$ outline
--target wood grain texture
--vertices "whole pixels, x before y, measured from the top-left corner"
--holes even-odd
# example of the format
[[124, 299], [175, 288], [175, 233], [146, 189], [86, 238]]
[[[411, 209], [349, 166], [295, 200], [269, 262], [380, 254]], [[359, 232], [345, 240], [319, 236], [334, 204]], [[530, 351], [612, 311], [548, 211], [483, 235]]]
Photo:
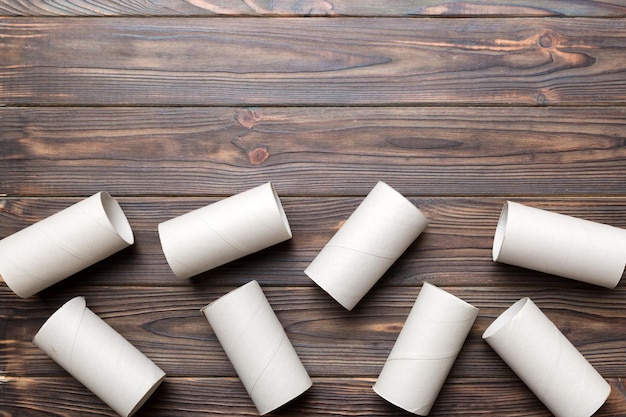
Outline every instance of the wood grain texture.
[[0, 14], [8, 16], [198, 16], [351, 16], [452, 16], [583, 16], [622, 17], [626, 15], [626, 6], [619, 0], [582, 0], [574, 2], [567, 0], [519, 0], [515, 1], [497, 0], [452, 1], [432, 0], [422, 0], [418, 2], [407, 0], [380, 1], [362, 0], [357, 3], [346, 0], [304, 0], [300, 1], [272, 0], [180, 0], [141, 2], [119, 2], [110, 0], [97, 2], [82, 0], [60, 0], [53, 2], [48, 2], [33, 0], [4, 0], [0, 5]]
[[626, 103], [626, 57], [623, 46], [626, 42], [626, 19], [397, 19], [393, 18], [291, 19], [226, 18], [198, 19], [158, 18], [146, 20], [135, 18], [73, 18], [71, 26], [53, 18], [16, 18], [0, 20], [0, 34], [4, 59], [0, 63], [0, 89], [4, 105], [201, 105], [205, 106], [274, 105], [452, 105], [621, 105]]
[[406, 195], [530, 195], [535, 194], [566, 195], [626, 195], [626, 111], [624, 107], [540, 108], [457, 107], [447, 108], [392, 108], [378, 107], [356, 108], [63, 108], [0, 108], [0, 171], [12, 173], [0, 177], [0, 191], [8, 196], [89, 195], [103, 189], [118, 197], [129, 195], [184, 195], [226, 196], [265, 181], [274, 181], [281, 195], [365, 195], [378, 180], [384, 180]]
[[[184, 417], [203, 415], [258, 415], [239, 381], [231, 378], [168, 378], [140, 411], [135, 416], [140, 417], [169, 417], [173, 415]], [[452, 378], [447, 381], [429, 416], [460, 415], [482, 417], [499, 417], [503, 415], [515, 417], [550, 417], [550, 413], [521, 382], [514, 380], [487, 379], [480, 381]], [[114, 413], [71, 378], [48, 379], [44, 378], [5, 379], [1, 388], [3, 393], [14, 399], [13, 403], [3, 410], [9, 416], [37, 417], [42, 416], [68, 417], [82, 413], [92, 415], [116, 417]], [[376, 380], [369, 378], [313, 378], [313, 386], [308, 392], [271, 416], [314, 416], [347, 415], [406, 416], [406, 412], [394, 407], [376, 395], [371, 387]], [[614, 379], [609, 379], [613, 389], [608, 401], [595, 416], [599, 417], [623, 415], [626, 411], [623, 401], [624, 382]], [[219, 398], [228, 398], [229, 402], [225, 403]], [[472, 408], [461, 408], [468, 403]], [[38, 393], [38, 398], [32, 396], [32, 392]], [[355, 409], [364, 410], [355, 415]], [[39, 407], [44, 402], [47, 407]]]
[[[219, 378], [168, 378], [136, 416], [140, 417], [191, 416], [204, 415], [240, 415], [253, 416], [257, 413], [238, 380]], [[443, 417], [447, 412], [458, 413], [458, 404], [472, 404], [472, 409], [462, 411], [462, 415], [498, 417], [507, 412], [506, 416], [523, 417], [547, 417], [551, 415], [521, 383], [513, 380], [495, 380], [477, 381], [451, 379], [445, 386], [430, 415]], [[8, 378], [3, 388], [5, 393], [15, 399], [14, 403], [4, 410], [9, 415], [33, 417], [44, 416], [67, 417], [83, 412], [91, 415], [116, 417], [116, 415], [72, 379], [67, 378], [51, 380], [38, 378], [17, 380]], [[371, 387], [375, 381], [371, 379], [334, 379], [314, 378], [312, 387], [308, 392], [271, 416], [307, 416], [354, 415], [354, 409], [365, 410], [356, 415], [403, 416], [407, 413], [394, 407], [376, 395]], [[625, 413], [618, 394], [613, 394], [607, 403], [596, 416], [609, 416]], [[39, 393], [41, 399], [47, 406], [38, 408], [35, 398], [30, 395], [33, 391]], [[622, 381], [609, 380], [614, 387], [622, 387]], [[215, 399], [229, 397], [229, 405]], [[488, 404], [497, 404], [501, 411], [497, 412]], [[180, 400], [189, 397], [185, 402]]]

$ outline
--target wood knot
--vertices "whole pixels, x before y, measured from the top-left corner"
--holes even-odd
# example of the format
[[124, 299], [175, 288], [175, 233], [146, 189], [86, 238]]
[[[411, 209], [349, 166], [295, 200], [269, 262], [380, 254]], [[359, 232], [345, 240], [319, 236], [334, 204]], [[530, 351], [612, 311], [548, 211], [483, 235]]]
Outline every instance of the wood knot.
[[258, 165], [262, 164], [265, 160], [267, 160], [269, 156], [269, 151], [265, 148], [256, 148], [248, 153], [250, 161], [250, 163], [254, 165]]
[[549, 48], [553, 46], [555, 42], [555, 39], [553, 35], [549, 33], [547, 33], [539, 37], [538, 42], [541, 47], [545, 48]]
[[542, 93], [538, 94], [538, 95], [536, 99], [536, 102], [541, 105], [544, 105], [547, 101], [547, 97]]
[[259, 119], [258, 114], [254, 111], [249, 109], [245, 109], [238, 112], [236, 116], [237, 122], [242, 126], [248, 129], [252, 129], [255, 124]]

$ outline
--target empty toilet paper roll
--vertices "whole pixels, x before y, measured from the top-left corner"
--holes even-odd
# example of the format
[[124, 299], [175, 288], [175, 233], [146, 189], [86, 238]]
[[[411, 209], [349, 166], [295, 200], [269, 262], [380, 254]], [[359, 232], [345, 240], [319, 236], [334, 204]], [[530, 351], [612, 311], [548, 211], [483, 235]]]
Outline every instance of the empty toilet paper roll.
[[163, 251], [170, 267], [178, 278], [188, 278], [291, 238], [291, 230], [277, 193], [271, 183], [267, 183], [159, 224], [158, 229]]
[[0, 241], [0, 274], [11, 290], [21, 297], [26, 298], [108, 257], [118, 251], [134, 243], [134, 238], [131, 228], [118, 202], [105, 192], [100, 192], [5, 238]]
[[523, 298], [514, 304], [497, 318], [484, 332], [483, 338], [556, 417], [588, 417], [595, 413], [605, 402], [611, 390], [610, 386], [573, 345], [567, 339], [547, 316], [528, 298]]
[[373, 388], [378, 395], [395, 405], [409, 412], [423, 416], [428, 415], [466, 338], [469, 333], [478, 313], [478, 308], [433, 285], [425, 282]]
[[165, 373], [124, 338], [89, 309], [83, 297], [77, 297], [70, 300], [54, 313], [44, 324], [33, 339], [33, 343], [121, 416], [126, 417], [133, 415], [145, 402], [165, 378]]
[[203, 308], [203, 312], [230, 360], [259, 413], [263, 415], [281, 406], [302, 394], [311, 387], [312, 383], [310, 378], [259, 285], [256, 281], [252, 281], [225, 295]]
[[395, 190], [383, 182], [378, 183], [320, 252], [304, 272], [317, 284], [345, 308], [351, 310], [373, 286], [428, 225], [428, 220], [417, 207]]
[[626, 230], [619, 228], [527, 206], [508, 201], [504, 205], [495, 234], [493, 248], [493, 260], [610, 288], [614, 288], [620, 282], [626, 263]]

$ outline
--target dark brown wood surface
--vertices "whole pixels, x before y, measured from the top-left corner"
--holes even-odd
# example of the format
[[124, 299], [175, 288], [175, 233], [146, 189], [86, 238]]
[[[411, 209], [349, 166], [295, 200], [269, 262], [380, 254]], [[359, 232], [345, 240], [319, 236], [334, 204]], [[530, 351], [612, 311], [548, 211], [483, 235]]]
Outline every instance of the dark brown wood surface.
[[[165, 370], [169, 377], [136, 416], [257, 415], [254, 407], [199, 308], [252, 279], [259, 281], [315, 384], [307, 393], [272, 416], [408, 416], [382, 399], [371, 389], [424, 281], [437, 285], [481, 308], [479, 315], [430, 416], [550, 416], [547, 410], [480, 337], [484, 329], [506, 308], [524, 295], [532, 298], [612, 386], [612, 394], [596, 416], [626, 416], [626, 279], [613, 291], [491, 261], [493, 234], [503, 202], [509, 199], [626, 229], [626, 6], [622, 0], [587, 1], [533, 0], [497, 1], [234, 1], [189, 0], [140, 2], [64, 0], [54, 2], [5, 0], [0, 3], [0, 239], [103, 189], [119, 200], [134, 230], [136, 244], [28, 299], [20, 299], [0, 282], [0, 415], [5, 417], [116, 415], [31, 343], [32, 337], [50, 314], [72, 296], [85, 295], [89, 307]], [[346, 311], [306, 277], [304, 270], [378, 180], [383, 180], [408, 197], [429, 217], [431, 224], [351, 313]], [[167, 265], [157, 236], [157, 223], [271, 180], [280, 195], [294, 235], [293, 239], [187, 280], [176, 279]]]
[[125, 2], [108, 0], [95, 2], [84, 0], [58, 0], [54, 2], [47, 2], [32, 0], [4, 0], [0, 5], [0, 12], [8, 16], [202, 16], [224, 15], [229, 16], [368, 16], [447, 16], [452, 17], [475, 16], [579, 16], [624, 17], [626, 13], [626, 5], [620, 0], [516, 0], [512, 1], [500, 0], [448, 1], [440, 0], [422, 0], [418, 2], [410, 0], [391, 0], [387, 1], [363, 0], [356, 2], [345, 0], [302, 0], [298, 1], [280, 0], [179, 0], [144, 2]]
[[61, 104], [66, 105], [271, 105], [275, 106], [338, 105], [493, 105], [613, 105], [626, 103], [626, 81], [624, 76], [626, 25], [623, 19], [502, 18], [446, 19], [420, 18], [274, 18], [270, 26], [264, 18], [102, 18], [73, 18], [67, 23], [57, 18], [15, 18], [0, 22], [4, 59], [0, 64], [0, 84], [5, 105]]

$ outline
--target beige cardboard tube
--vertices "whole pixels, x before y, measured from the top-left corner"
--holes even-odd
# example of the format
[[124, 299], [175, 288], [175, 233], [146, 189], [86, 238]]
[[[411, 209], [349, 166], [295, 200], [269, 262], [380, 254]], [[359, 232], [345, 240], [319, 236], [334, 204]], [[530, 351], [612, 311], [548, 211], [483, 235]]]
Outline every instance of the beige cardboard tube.
[[486, 330], [483, 335], [484, 339], [556, 417], [590, 417], [603, 405], [610, 393], [610, 386], [573, 345], [567, 339], [547, 316], [528, 298], [523, 298], [514, 304], [496, 319]]
[[431, 284], [424, 283], [392, 350], [373, 388], [378, 395], [395, 405], [409, 412], [423, 416], [428, 415], [466, 338], [470, 331], [478, 313], [478, 308]]
[[312, 383], [310, 378], [259, 285], [256, 281], [252, 281], [225, 295], [203, 308], [202, 312], [206, 317], [258, 411], [262, 415], [274, 410], [302, 394], [311, 387]]
[[609, 288], [613, 288], [619, 283], [626, 265], [626, 230], [611, 226], [522, 205], [508, 200], [504, 205], [495, 234], [493, 248], [493, 260], [585, 282]]
[[164, 379], [165, 373], [124, 338], [89, 309], [83, 297], [76, 297], [67, 302], [48, 319], [34, 337], [33, 343], [121, 416], [126, 417], [133, 415], [144, 403], [156, 389]]
[[346, 309], [352, 310], [355, 306], [428, 225], [428, 219], [408, 200], [394, 189], [382, 182], [378, 183], [320, 252], [304, 272], [318, 285], [329, 294]]
[[293, 236], [277, 193], [270, 182], [262, 185], [161, 223], [158, 227], [162, 248], [168, 263], [174, 274], [180, 278], [188, 278], [289, 239]]
[[0, 275], [12, 291], [22, 298], [26, 298], [108, 257], [118, 251], [134, 243], [134, 238], [131, 228], [118, 202], [105, 192], [100, 192], [5, 238], [0, 241]]

